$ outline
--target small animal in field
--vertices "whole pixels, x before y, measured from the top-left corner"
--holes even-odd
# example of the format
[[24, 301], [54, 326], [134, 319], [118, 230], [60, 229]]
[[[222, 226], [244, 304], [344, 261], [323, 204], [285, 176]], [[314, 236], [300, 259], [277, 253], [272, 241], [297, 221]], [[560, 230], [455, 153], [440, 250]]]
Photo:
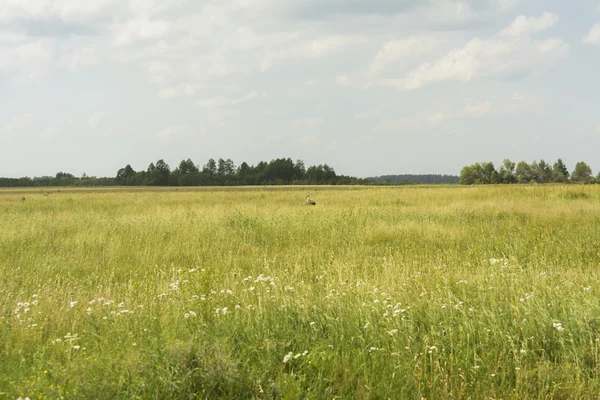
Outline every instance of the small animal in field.
[[306, 199], [308, 205], [316, 205], [316, 202], [310, 198], [310, 194], [307, 194]]

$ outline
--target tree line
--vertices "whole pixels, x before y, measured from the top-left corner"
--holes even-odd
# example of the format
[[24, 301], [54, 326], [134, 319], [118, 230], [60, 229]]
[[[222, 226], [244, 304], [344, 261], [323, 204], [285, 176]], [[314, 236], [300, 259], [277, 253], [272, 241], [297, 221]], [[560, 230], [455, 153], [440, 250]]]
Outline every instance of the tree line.
[[426, 184], [455, 184], [459, 183], [459, 177], [452, 175], [430, 174], [422, 174], [418, 175], [414, 174], [404, 174], [400, 175], [386, 175], [375, 177], [368, 177], [367, 179], [377, 183], [394, 185]]
[[540, 183], [600, 183], [600, 173], [594, 178], [591, 167], [584, 162], [578, 162], [571, 173], [561, 158], [552, 165], [543, 160], [533, 162], [529, 164], [523, 160], [517, 164], [506, 158], [498, 170], [497, 170], [492, 162], [476, 163], [472, 165], [463, 167], [460, 176], [460, 184], [466, 185], [483, 184], [510, 184], [519, 183], [523, 184]]
[[225, 186], [248, 185], [290, 185], [299, 184], [322, 185], [344, 185], [367, 184], [367, 180], [359, 178], [341, 175], [337, 175], [334, 169], [326, 164], [317, 165], [306, 168], [302, 160], [293, 161], [289, 158], [282, 158], [274, 159], [269, 162], [262, 161], [253, 166], [243, 161], [238, 167], [231, 159], [209, 159], [207, 163], [202, 166], [196, 165], [190, 158], [181, 161], [178, 167], [172, 169], [162, 159], [150, 164], [146, 170], [136, 171], [129, 165], [119, 170], [115, 178], [115, 184], [126, 186]]
[[282, 158], [274, 159], [269, 162], [262, 161], [253, 166], [245, 162], [238, 166], [230, 159], [209, 159], [204, 166], [196, 165], [190, 158], [181, 161], [177, 167], [172, 169], [163, 159], [151, 163], [146, 169], [136, 171], [129, 164], [117, 171], [116, 177], [90, 177], [84, 174], [80, 177], [76, 177], [70, 173], [60, 172], [53, 176], [13, 178], [0, 178], [0, 187], [34, 187], [57, 186], [111, 186], [115, 185], [128, 186], [225, 186], [248, 185], [362, 185], [374, 183], [366, 179], [336, 174], [335, 169], [326, 164], [317, 165], [306, 168], [302, 160], [293, 161], [289, 158]]

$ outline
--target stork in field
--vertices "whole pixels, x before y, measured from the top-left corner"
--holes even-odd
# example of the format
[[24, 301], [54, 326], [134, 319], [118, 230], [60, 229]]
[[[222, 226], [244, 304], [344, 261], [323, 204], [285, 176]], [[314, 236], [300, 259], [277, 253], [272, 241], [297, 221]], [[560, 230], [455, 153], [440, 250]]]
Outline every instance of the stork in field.
[[308, 205], [316, 205], [316, 202], [310, 198], [310, 194], [307, 194], [306, 199]]

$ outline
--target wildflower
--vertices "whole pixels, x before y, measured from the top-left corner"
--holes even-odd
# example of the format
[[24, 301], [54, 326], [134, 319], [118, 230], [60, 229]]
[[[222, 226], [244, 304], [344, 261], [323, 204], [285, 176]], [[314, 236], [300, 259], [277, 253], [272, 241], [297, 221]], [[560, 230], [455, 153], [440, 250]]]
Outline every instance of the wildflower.
[[519, 367], [515, 367], [515, 370], [518, 371], [522, 368]]
[[316, 322], [312, 321], [308, 324], [311, 326], [315, 325], [315, 323]]
[[80, 346], [78, 345], [74, 345], [72, 348], [75, 350], [79, 350], [80, 348]]
[[493, 373], [489, 376], [494, 377], [497, 375], [494, 373]]
[[90, 314], [92, 313], [92, 310], [89, 306], [86, 310], [87, 313]]
[[586, 291], [586, 292], [591, 290], [593, 288], [590, 286], [587, 287], [582, 290]]
[[391, 336], [395, 335], [398, 331], [398, 329], [393, 329], [389, 331], [388, 330], [388, 334]]
[[310, 351], [306, 350], [302, 353], [302, 356], [306, 356], [309, 352]]
[[284, 364], [291, 360], [293, 356], [293, 352], [290, 352], [288, 353], [284, 356], [283, 361]]
[[78, 302], [76, 301], [72, 301], [69, 303], [70, 307], [70, 308], [74, 308], [75, 306]]
[[166, 293], [162, 293], [158, 295], [158, 298], [161, 298], [167, 296], [167, 294]]
[[365, 324], [363, 329], [366, 329], [371, 325], [370, 322], [366, 322], [366, 324]]
[[194, 311], [190, 311], [184, 314], [184, 318], [187, 319], [191, 317], [196, 317], [197, 315]]
[[441, 307], [442, 309], [446, 309], [447, 307], [444, 303]]
[[558, 331], [559, 331], [559, 332], [564, 330], [564, 326], [563, 328], [562, 323], [558, 322], [559, 323], [553, 323], [553, 327]]
[[522, 349], [520, 351], [521, 354], [525, 354], [528, 352], [526, 350]]

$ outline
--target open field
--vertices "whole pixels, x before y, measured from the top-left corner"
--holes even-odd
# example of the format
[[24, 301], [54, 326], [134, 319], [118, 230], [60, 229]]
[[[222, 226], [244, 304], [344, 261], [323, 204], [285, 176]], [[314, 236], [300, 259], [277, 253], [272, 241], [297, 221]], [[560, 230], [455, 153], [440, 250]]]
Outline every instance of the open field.
[[287, 398], [327, 399], [398, 398], [598, 398], [600, 386], [600, 186], [489, 186], [471, 187], [311, 188], [316, 207], [304, 205], [305, 188], [274, 190], [105, 191], [51, 190], [49, 196], [38, 189], [0, 192], [0, 398], [102, 399]]

